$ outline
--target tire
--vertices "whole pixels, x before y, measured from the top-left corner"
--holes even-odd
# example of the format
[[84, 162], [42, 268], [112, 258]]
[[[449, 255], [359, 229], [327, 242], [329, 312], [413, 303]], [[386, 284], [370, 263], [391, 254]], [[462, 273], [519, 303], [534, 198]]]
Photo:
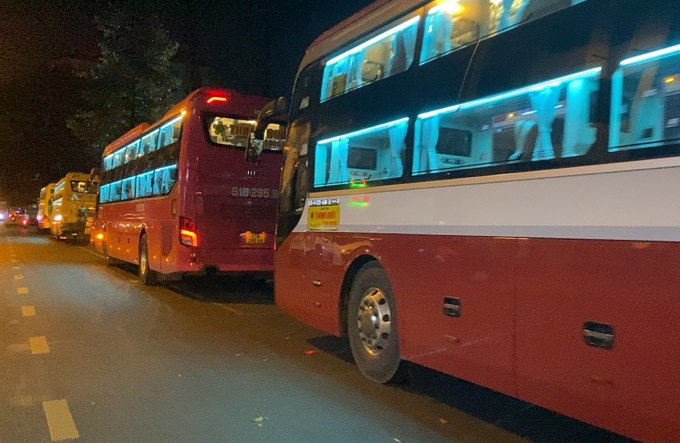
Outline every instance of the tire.
[[148, 245], [147, 238], [146, 234], [143, 234], [140, 241], [139, 252], [139, 281], [143, 284], [149, 286], [156, 284], [157, 280], [157, 276], [156, 272], [150, 269], [148, 255]]
[[350, 290], [347, 315], [347, 328], [351, 349], [356, 363], [360, 371], [366, 378], [379, 383], [396, 382], [400, 383], [408, 380], [406, 364], [400, 358], [396, 311], [396, 305], [389, 280], [383, 268], [376, 262], [370, 262], [363, 266], [358, 273]]
[[105, 241], [102, 246], [102, 251], [105, 258], [106, 264], [106, 265], [111, 267], [116, 266], [120, 264], [120, 261], [108, 255], [107, 243]]

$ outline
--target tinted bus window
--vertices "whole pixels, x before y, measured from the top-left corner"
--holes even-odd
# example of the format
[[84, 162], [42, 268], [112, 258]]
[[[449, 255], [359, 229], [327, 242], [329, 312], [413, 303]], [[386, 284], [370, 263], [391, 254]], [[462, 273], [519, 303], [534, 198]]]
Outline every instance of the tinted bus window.
[[136, 194], [137, 198], [145, 197], [149, 196], [153, 194], [153, 180], [154, 172], [152, 171], [137, 176], [137, 185]]
[[404, 118], [395, 121], [351, 133], [330, 138], [317, 143], [315, 154], [314, 186], [321, 187], [387, 179], [401, 177], [403, 173], [403, 163], [402, 159], [409, 118]]
[[173, 165], [158, 169], [154, 171], [153, 188], [153, 195], [165, 195], [169, 193], [172, 189], [177, 179], [177, 165]]
[[544, 16], [584, 1], [583, 0], [446, 0], [433, 2], [429, 5], [425, 23], [425, 29], [420, 59], [421, 64], [448, 53], [488, 35], [508, 29], [518, 24]]
[[145, 154], [156, 150], [157, 144], [158, 130], [156, 130], [144, 136], [141, 140], [141, 151]]
[[680, 137], [680, 45], [677, 45], [629, 58], [622, 61], [612, 80], [612, 99], [610, 145], [610, 151], [659, 147], [671, 142], [676, 143]]
[[179, 140], [180, 133], [182, 125], [182, 117], [181, 115], [171, 120], [160, 128], [160, 136], [159, 147], [162, 148], [171, 144]]
[[321, 96], [322, 101], [382, 79], [405, 71], [411, 66], [414, 57], [418, 25], [421, 16], [416, 16], [391, 25], [380, 31], [374, 36], [354, 46], [329, 60], [325, 63]]
[[416, 144], [413, 161], [413, 175], [440, 172], [458, 168], [581, 156], [588, 152], [596, 137], [596, 130], [591, 121], [592, 109], [596, 104], [596, 94], [599, 88], [599, 67], [526, 87], [419, 115], [416, 125]]
[[126, 146], [125, 159], [125, 163], [127, 163], [136, 159], [138, 155], [139, 141], [140, 140], [138, 140]]

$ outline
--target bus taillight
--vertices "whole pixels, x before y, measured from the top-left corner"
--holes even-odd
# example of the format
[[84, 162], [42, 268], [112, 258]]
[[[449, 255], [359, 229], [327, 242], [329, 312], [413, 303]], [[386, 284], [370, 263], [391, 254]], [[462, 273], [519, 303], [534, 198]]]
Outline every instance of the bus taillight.
[[184, 217], [180, 217], [180, 243], [186, 246], [198, 247], [198, 234], [197, 225], [194, 221]]

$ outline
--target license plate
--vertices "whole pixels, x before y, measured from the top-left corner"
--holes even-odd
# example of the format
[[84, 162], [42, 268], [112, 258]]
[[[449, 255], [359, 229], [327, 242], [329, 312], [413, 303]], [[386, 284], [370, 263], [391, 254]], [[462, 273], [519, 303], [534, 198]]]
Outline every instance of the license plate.
[[242, 234], [245, 244], [250, 245], [260, 245], [265, 244], [266, 238], [266, 233], [256, 233], [246, 232]]

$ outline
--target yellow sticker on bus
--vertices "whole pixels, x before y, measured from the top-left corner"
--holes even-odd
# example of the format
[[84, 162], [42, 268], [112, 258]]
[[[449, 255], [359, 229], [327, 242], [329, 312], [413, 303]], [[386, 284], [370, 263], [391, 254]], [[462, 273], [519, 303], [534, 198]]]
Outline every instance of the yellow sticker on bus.
[[340, 204], [332, 204], [334, 205], [316, 206], [310, 206], [308, 213], [308, 230], [336, 230], [339, 228], [340, 218]]

